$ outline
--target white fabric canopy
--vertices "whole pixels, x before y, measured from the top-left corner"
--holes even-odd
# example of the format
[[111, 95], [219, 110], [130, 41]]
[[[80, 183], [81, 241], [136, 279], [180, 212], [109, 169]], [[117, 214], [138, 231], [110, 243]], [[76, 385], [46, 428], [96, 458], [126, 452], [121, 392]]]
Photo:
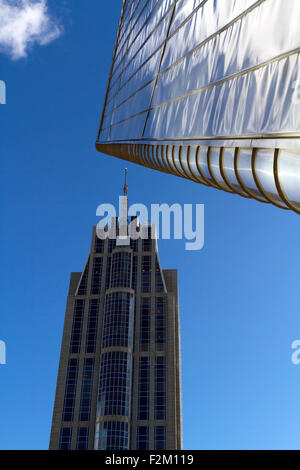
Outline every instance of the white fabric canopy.
[[[300, 207], [300, 0], [125, 0], [123, 5], [110, 76], [96, 146], [100, 151], [214, 186], [298, 211]], [[195, 162], [190, 161], [191, 149], [197, 149]], [[206, 154], [205, 158], [200, 161], [199, 154]], [[149, 158], [144, 156], [145, 145]]]

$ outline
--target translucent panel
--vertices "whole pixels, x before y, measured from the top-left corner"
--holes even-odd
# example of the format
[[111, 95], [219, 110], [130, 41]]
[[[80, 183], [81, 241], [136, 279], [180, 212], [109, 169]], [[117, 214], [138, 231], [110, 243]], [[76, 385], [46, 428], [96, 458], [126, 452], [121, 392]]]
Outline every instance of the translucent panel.
[[137, 44], [138, 40], [142, 34], [144, 27], [146, 21], [149, 21], [149, 17], [154, 8], [157, 3], [157, 0], [140, 0], [139, 5], [135, 14], [135, 19], [133, 31], [128, 42], [127, 48], [130, 53], [127, 58], [130, 59], [132, 55], [136, 52], [137, 48]]
[[[193, 15], [183, 26], [178, 29], [176, 34], [172, 37], [168, 43], [163, 66], [168, 65], [173, 63], [185, 54], [193, 49], [200, 43], [211, 36], [217, 33], [218, 31], [240, 15], [251, 4], [253, 4], [253, 0], [241, 0], [234, 2], [233, 1], [214, 1], [202, 2], [203, 6], [199, 9]], [[239, 22], [247, 20], [250, 13]], [[253, 18], [250, 22], [252, 28], [255, 21]], [[194, 2], [190, 1], [188, 7], [191, 7]], [[269, 6], [266, 7], [267, 11], [269, 11]], [[258, 6], [257, 10], [262, 7]], [[201, 28], [198, 27], [201, 23]]]
[[159, 25], [156, 31], [156, 34], [151, 36], [144, 46], [140, 53], [132, 57], [135, 57], [127, 63], [124, 71], [121, 82], [123, 84], [129, 78], [133, 71], [142, 66], [150, 57], [156, 50], [162, 48], [164, 40], [166, 36], [171, 16], [170, 17], [170, 12], [165, 18]]
[[[256, 173], [259, 180], [264, 189], [264, 190], [271, 199], [277, 201], [282, 202], [278, 194], [275, 182], [274, 175], [273, 167], [274, 163], [274, 150], [259, 149], [257, 152], [255, 170], [256, 168]], [[285, 206], [284, 202], [282, 205]]]
[[[146, 13], [146, 4], [150, 3], [149, 8], [154, 0], [137, 0], [135, 4], [129, 16], [130, 17], [125, 17], [125, 28], [122, 28], [119, 41], [120, 45], [117, 51], [115, 63], [119, 64], [127, 50], [131, 46], [136, 34], [136, 32], [139, 31], [141, 25], [140, 22], [143, 22], [143, 18]], [[127, 18], [129, 18], [127, 22]]]
[[[300, 3], [293, 0], [284, 0], [257, 2], [250, 0], [225, 1], [221, 0], [182, 0], [177, 2], [174, 17], [172, 0], [141, 0], [127, 10], [119, 40], [124, 46], [118, 46], [117, 59], [122, 55], [122, 49], [128, 48], [117, 73], [115, 68], [109, 86], [106, 117], [117, 106], [119, 111], [111, 116], [111, 122], [115, 123], [141, 110], [150, 103], [153, 87], [149, 84], [155, 80], [161, 58], [163, 58], [152, 104], [157, 107], [150, 112], [144, 137], [165, 139], [176, 138], [202, 138], [216, 136], [238, 136], [278, 134], [297, 132], [300, 126], [300, 113], [296, 110], [295, 89], [300, 70], [299, 61], [300, 39], [298, 32], [298, 19], [300, 15]], [[122, 110], [118, 105], [146, 85], [148, 86], [136, 99], [128, 100]], [[164, 54], [162, 48], [171, 23], [170, 33]], [[108, 118], [105, 127], [110, 124]]]
[[101, 130], [100, 137], [101, 141], [104, 142], [109, 140], [109, 128], [104, 128]]
[[158, 51], [152, 56], [139, 68], [133, 70], [129, 77], [127, 81], [123, 83], [123, 84], [118, 91], [118, 102], [122, 102], [142, 87], [154, 80], [154, 76], [155, 76], [158, 70], [159, 62], [161, 51]]
[[120, 140], [134, 139], [138, 139], [141, 134], [142, 134], [145, 122], [146, 116], [146, 112], [136, 116], [135, 116], [114, 126], [111, 127], [111, 131], [110, 138], [115, 141]]
[[[145, 135], [155, 138], [176, 138], [180, 137], [204, 139], [206, 137], [229, 136], [262, 135], [290, 132], [292, 128], [296, 132], [300, 127], [300, 113], [295, 111], [294, 82], [299, 73], [300, 67], [299, 55], [294, 55], [275, 63], [267, 64], [257, 70], [252, 70], [246, 75], [235, 76], [230, 80], [219, 83], [215, 86], [210, 88], [205, 87], [190, 95], [180, 92], [176, 89], [183, 84], [192, 80], [185, 70], [184, 77], [171, 76], [168, 84], [162, 86], [163, 93], [162, 102], [167, 104], [157, 107], [151, 111]], [[168, 101], [167, 91], [170, 87], [175, 94], [174, 101]], [[279, 98], [274, 101], [274, 93], [280, 90]], [[157, 98], [158, 89], [155, 94]]]
[[195, 14], [197, 9], [203, 5], [203, 0], [196, 0], [192, 1], [188, 0], [179, 0], [177, 3], [175, 12], [170, 31], [170, 36], [176, 30], [177, 30], [180, 25], [189, 17], [189, 15]]
[[[162, 40], [164, 32], [164, 25], [162, 24], [165, 20], [165, 14], [167, 17], [170, 4], [173, 3], [169, 0], [163, 2], [160, 0], [153, 0], [148, 3], [145, 11], [143, 14], [143, 23], [142, 28], [135, 27], [136, 32], [137, 31], [136, 35], [132, 38], [132, 41], [129, 47], [128, 60], [131, 60], [135, 55], [139, 53], [141, 49], [146, 47], [148, 42], [151, 42], [154, 35], [160, 37]], [[141, 23], [141, 20], [138, 22]]]
[[280, 151], [278, 168], [280, 183], [288, 198], [296, 207], [300, 209], [300, 151], [293, 151], [283, 150]]
[[132, 110], [134, 109], [135, 114], [145, 110], [149, 107], [152, 94], [153, 90], [153, 84], [151, 84], [141, 89], [141, 90], [127, 98], [125, 102], [121, 102], [112, 114], [108, 114], [104, 120], [103, 127], [106, 127], [106, 122], [116, 123], [124, 119], [125, 119], [133, 114]]

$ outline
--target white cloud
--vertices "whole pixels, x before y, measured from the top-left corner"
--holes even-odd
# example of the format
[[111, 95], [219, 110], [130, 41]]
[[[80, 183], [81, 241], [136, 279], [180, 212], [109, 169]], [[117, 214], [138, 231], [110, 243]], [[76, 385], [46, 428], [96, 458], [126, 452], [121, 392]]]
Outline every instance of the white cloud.
[[60, 36], [62, 29], [52, 17], [48, 14], [47, 0], [0, 0], [0, 51], [7, 53], [15, 60], [27, 56], [28, 49], [35, 43], [41, 45], [45, 45]]

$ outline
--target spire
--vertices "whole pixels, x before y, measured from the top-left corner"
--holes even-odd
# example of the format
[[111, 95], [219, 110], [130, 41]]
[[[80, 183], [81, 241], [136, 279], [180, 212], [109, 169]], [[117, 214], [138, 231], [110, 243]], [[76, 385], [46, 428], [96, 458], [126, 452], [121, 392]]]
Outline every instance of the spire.
[[117, 245], [127, 245], [129, 244], [128, 233], [128, 212], [127, 193], [128, 189], [127, 182], [127, 168], [125, 168], [125, 181], [123, 191], [123, 196], [119, 196], [119, 216], [118, 220], [119, 228], [119, 234], [117, 238]]
[[128, 186], [127, 185], [127, 168], [125, 168], [125, 182], [123, 190], [124, 196], [127, 197]]

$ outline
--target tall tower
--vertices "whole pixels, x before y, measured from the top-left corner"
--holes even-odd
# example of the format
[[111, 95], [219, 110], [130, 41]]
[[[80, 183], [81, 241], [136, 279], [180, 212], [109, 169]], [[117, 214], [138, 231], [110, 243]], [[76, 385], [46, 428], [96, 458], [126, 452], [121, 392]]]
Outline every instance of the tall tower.
[[[73, 450], [93, 449], [106, 450], [149, 449], [181, 449], [180, 340], [177, 277], [177, 270], [161, 270], [153, 226], [141, 226], [138, 239], [121, 236], [120, 224], [116, 224], [117, 238], [98, 239], [95, 226], [93, 229], [91, 247], [83, 273], [71, 273], [61, 351], [50, 443], [50, 449]], [[131, 218], [131, 223], [138, 225], [138, 219]], [[128, 190], [125, 181], [124, 196]], [[117, 220], [112, 220], [111, 229]]]

